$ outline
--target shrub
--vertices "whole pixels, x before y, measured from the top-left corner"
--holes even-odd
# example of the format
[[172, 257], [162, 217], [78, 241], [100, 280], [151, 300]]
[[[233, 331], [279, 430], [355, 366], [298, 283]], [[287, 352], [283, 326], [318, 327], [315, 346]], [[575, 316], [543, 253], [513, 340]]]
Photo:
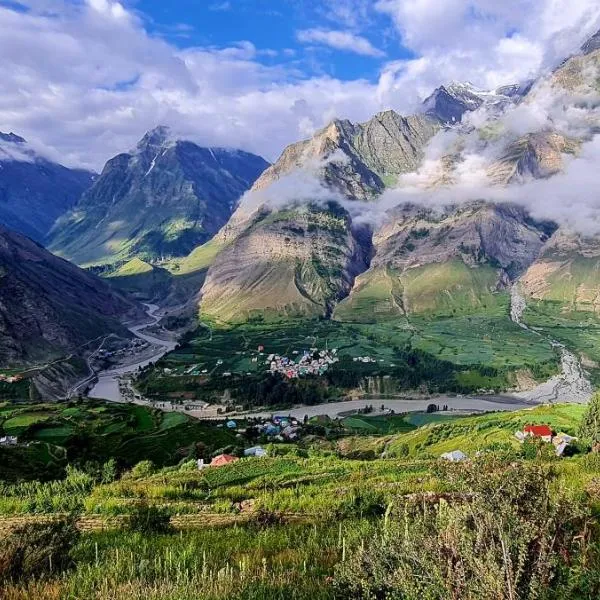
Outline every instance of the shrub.
[[172, 527], [170, 521], [170, 516], [168, 512], [165, 508], [143, 502], [139, 502], [132, 511], [128, 523], [128, 530], [138, 532], [145, 534], [154, 533], [168, 533], [172, 532]]
[[141, 478], [149, 476], [155, 473], [156, 469], [152, 461], [148, 460], [144, 460], [136, 464], [132, 469], [130, 473], [132, 477], [137, 478]]
[[79, 538], [79, 532], [76, 527], [74, 518], [71, 517], [45, 524], [33, 523], [17, 529], [0, 542], [0, 582], [24, 580], [34, 578], [38, 578], [61, 572], [73, 566], [72, 550]]
[[551, 598], [594, 598], [600, 593], [599, 561], [591, 511], [587, 505], [550, 495], [551, 473], [531, 464], [501, 464], [492, 457], [472, 465], [449, 465], [447, 475], [455, 484], [458, 494], [453, 501], [441, 499], [436, 503], [401, 501], [391, 521], [386, 520], [381, 533], [350, 554], [350, 558], [337, 566], [334, 584], [340, 596], [358, 599], [415, 600], [421, 598], [432, 600], [459, 598], [463, 600], [498, 600], [508, 598], [527, 600]]

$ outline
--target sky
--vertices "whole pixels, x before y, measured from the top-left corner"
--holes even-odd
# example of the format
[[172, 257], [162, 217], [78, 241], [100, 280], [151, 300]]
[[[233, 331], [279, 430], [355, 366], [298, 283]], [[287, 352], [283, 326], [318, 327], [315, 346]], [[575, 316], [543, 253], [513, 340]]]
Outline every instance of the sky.
[[177, 135], [207, 145], [243, 148], [274, 161], [286, 145], [307, 137], [336, 117], [364, 122], [377, 112], [391, 108], [405, 114], [418, 110], [419, 103], [440, 84], [465, 80], [486, 89], [531, 78], [557, 64], [600, 28], [600, 2], [589, 0], [170, 0], [0, 0], [0, 131], [22, 134], [39, 152], [66, 165], [101, 170], [107, 158], [132, 148], [146, 131], [160, 124], [169, 125]]

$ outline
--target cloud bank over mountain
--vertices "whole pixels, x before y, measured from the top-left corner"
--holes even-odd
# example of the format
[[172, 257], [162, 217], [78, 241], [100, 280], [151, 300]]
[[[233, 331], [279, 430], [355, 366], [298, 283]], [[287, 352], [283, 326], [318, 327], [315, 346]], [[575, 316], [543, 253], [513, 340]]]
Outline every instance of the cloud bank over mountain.
[[[181, 48], [150, 31], [144, 15], [114, 0], [88, 0], [78, 4], [63, 0], [25, 0], [0, 6], [0, 51], [3, 58], [0, 69], [4, 92], [0, 104], [1, 129], [17, 131], [48, 156], [69, 165], [99, 169], [108, 157], [133, 145], [143, 132], [163, 122], [200, 144], [240, 147], [274, 160], [286, 144], [309, 135], [335, 117], [361, 121], [388, 107], [407, 114], [438, 84], [451, 80], [469, 80], [484, 88], [525, 79], [554, 64], [600, 26], [600, 6], [594, 0], [518, 0], [516, 4], [497, 0], [381, 0], [375, 3], [353, 0], [322, 3], [323, 22], [314, 29], [327, 33], [330, 45], [344, 52], [350, 49], [378, 56], [375, 78], [336, 78], [319, 69], [309, 70], [293, 56], [298, 52], [261, 47], [261, 40], [244, 40], [224, 46], [203, 45]], [[372, 15], [388, 18], [389, 27], [382, 34], [391, 50], [384, 53], [364, 36], [363, 26]], [[404, 48], [401, 60], [395, 59], [394, 48]]]

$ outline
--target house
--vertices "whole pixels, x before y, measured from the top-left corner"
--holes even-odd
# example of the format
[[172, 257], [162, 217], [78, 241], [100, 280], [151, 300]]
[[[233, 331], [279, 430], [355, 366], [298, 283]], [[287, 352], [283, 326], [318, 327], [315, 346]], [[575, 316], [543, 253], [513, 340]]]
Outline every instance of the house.
[[467, 460], [468, 456], [458, 449], [454, 451], [445, 453], [440, 456], [441, 459], [446, 460], [452, 462], [459, 462]]
[[18, 443], [18, 438], [15, 436], [4, 436], [0, 437], [0, 445], [5, 446], [16, 446]]
[[226, 465], [238, 461], [238, 457], [231, 455], [226, 454], [222, 454], [213, 458], [210, 464], [211, 467], [217, 467]]
[[198, 470], [201, 470], [207, 467], [209, 467], [209, 465], [204, 462], [204, 459], [200, 458], [198, 459], [197, 460], [197, 466]]
[[550, 443], [552, 440], [553, 433], [551, 429], [548, 425], [528, 425], [523, 428], [524, 437], [532, 437], [539, 438], [546, 442]]
[[566, 449], [569, 445], [577, 440], [577, 438], [561, 432], [552, 438], [552, 442], [555, 447], [557, 456], [563, 456]]
[[244, 451], [244, 456], [246, 456], [251, 457], [249, 456], [258, 457], [262, 457], [267, 455], [267, 451], [263, 448], [260, 446], [254, 446], [256, 447], [249, 448], [245, 450]]

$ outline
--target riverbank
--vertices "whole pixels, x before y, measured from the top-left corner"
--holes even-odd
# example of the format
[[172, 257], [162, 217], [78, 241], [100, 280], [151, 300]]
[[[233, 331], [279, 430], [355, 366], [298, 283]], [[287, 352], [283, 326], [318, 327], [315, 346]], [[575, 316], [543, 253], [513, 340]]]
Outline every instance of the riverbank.
[[151, 304], [146, 304], [148, 317], [152, 320], [148, 322], [128, 328], [130, 332], [137, 337], [146, 341], [156, 348], [156, 352], [144, 357], [142, 360], [101, 372], [97, 376], [97, 382], [87, 395], [92, 398], [102, 399], [114, 402], [124, 402], [119, 385], [119, 380], [122, 376], [134, 373], [139, 369], [157, 361], [165, 354], [175, 348], [177, 341], [159, 338], [143, 332], [148, 328], [158, 323], [164, 315], [159, 314], [159, 306]]

